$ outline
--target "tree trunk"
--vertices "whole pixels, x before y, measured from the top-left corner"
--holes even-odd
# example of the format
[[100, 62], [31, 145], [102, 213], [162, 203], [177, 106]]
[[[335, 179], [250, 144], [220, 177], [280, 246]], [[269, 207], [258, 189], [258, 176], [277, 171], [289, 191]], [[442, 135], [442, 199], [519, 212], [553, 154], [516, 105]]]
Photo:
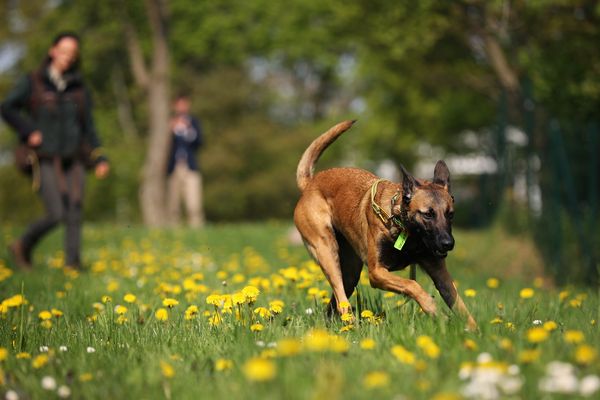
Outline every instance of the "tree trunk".
[[[139, 198], [144, 224], [153, 227], [164, 226], [167, 222], [165, 194], [166, 167], [168, 154], [169, 136], [168, 131], [170, 87], [169, 74], [169, 53], [166, 29], [166, 12], [164, 2], [160, 0], [146, 0], [145, 3], [151, 29], [153, 50], [150, 71], [147, 81], [142, 78], [146, 83], [149, 105], [149, 130], [147, 151], [142, 173], [142, 181], [139, 192]], [[135, 63], [136, 68], [140, 68], [140, 63]], [[142, 74], [146, 74], [144, 67]]]

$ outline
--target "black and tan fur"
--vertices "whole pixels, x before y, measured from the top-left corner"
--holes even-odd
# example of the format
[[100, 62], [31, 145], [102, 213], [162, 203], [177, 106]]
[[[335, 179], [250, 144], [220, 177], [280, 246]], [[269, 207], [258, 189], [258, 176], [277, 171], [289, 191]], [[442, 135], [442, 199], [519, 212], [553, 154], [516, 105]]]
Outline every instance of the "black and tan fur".
[[[301, 157], [297, 170], [297, 183], [302, 194], [295, 209], [294, 220], [308, 250], [320, 265], [333, 290], [331, 305], [340, 313], [349, 312], [348, 308], [339, 306], [345, 304], [358, 283], [363, 264], [367, 264], [369, 279], [372, 287], [403, 294], [413, 298], [427, 314], [436, 315], [436, 305], [432, 298], [416, 281], [400, 277], [391, 273], [416, 263], [430, 276], [446, 304], [455, 312], [466, 319], [468, 329], [476, 329], [476, 324], [458, 293], [446, 266], [445, 257], [454, 245], [451, 229], [454, 200], [450, 193], [450, 178], [448, 168], [442, 160], [437, 163], [432, 181], [415, 179], [402, 168], [403, 178], [400, 184], [382, 180], [378, 185], [375, 200], [389, 215], [399, 217], [403, 226], [408, 232], [408, 239], [400, 252], [393, 247], [400, 230], [390, 219], [384, 223], [373, 211], [371, 203], [371, 187], [379, 178], [368, 171], [355, 168], [333, 168], [313, 175], [313, 168], [323, 151], [344, 132], [352, 126], [353, 121], [345, 121], [333, 127], [312, 142]], [[392, 199], [397, 193], [397, 201], [392, 205]]]

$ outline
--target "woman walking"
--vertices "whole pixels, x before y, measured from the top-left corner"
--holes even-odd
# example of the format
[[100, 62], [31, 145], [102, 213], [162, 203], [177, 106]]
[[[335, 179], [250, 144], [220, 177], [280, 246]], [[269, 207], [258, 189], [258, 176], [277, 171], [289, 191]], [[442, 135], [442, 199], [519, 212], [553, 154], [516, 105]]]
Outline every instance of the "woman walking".
[[94, 168], [96, 177], [105, 178], [110, 168], [106, 158], [100, 154], [100, 142], [95, 129], [92, 114], [91, 98], [83, 82], [79, 69], [80, 60], [79, 56], [80, 40], [75, 33], [61, 33], [55, 37], [44, 61], [39, 69], [21, 78], [2, 104], [0, 110], [7, 123], [15, 129], [21, 142], [33, 150], [37, 156], [36, 177], [39, 181], [39, 192], [46, 214], [29, 225], [23, 235], [8, 247], [17, 266], [26, 269], [32, 269], [32, 251], [41, 238], [60, 223], [65, 223], [65, 265], [75, 268], [81, 268], [80, 251], [83, 195], [86, 168]]

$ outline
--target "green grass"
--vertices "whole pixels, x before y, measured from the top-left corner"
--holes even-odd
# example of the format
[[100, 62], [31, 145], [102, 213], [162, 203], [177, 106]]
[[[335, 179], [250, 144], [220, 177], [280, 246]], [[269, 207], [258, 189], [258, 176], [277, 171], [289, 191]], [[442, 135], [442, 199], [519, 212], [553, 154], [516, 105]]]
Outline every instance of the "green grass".
[[[147, 230], [139, 227], [85, 226], [83, 254], [87, 270], [74, 275], [62, 267], [60, 250], [63, 232], [57, 231], [42, 243], [35, 255], [35, 272], [25, 273], [18, 271], [0, 281], [0, 301], [23, 292], [28, 305], [8, 308], [0, 317], [0, 347], [7, 350], [6, 358], [0, 362], [0, 393], [15, 390], [21, 398], [57, 398], [56, 390], [42, 389], [41, 378], [48, 376], [69, 389], [73, 398], [170, 398], [301, 399], [424, 398], [459, 398], [470, 389], [482, 387], [473, 378], [461, 379], [458, 372], [490, 355], [493, 361], [478, 366], [494, 373], [503, 382], [521, 382], [513, 398], [542, 398], [538, 385], [551, 361], [558, 360], [572, 364], [577, 378], [600, 374], [598, 324], [599, 294], [586, 288], [571, 288], [563, 301], [551, 283], [543, 279], [540, 259], [526, 237], [511, 237], [498, 230], [456, 232], [457, 248], [448, 258], [448, 264], [462, 294], [467, 289], [475, 289], [475, 297], [462, 297], [481, 327], [478, 333], [465, 332], [463, 322], [452, 316], [426, 276], [419, 271], [417, 281], [436, 297], [441, 316], [435, 320], [421, 313], [416, 304], [398, 295], [388, 296], [369, 287], [365, 278], [351, 301], [357, 317], [353, 329], [343, 332], [344, 321], [326, 318], [322, 302], [308, 296], [309, 287], [330, 291], [320, 272], [311, 264], [304, 248], [287, 242], [288, 226], [276, 224], [211, 226], [200, 232], [185, 230]], [[214, 313], [215, 307], [205, 302], [210, 293], [233, 294], [252, 284], [262, 290], [255, 303], [240, 306], [242, 321], [227, 313], [220, 324], [212, 327], [204, 312]], [[277, 373], [272, 379], [258, 383], [245, 374], [244, 365], [257, 356], [268, 360]], [[307, 333], [315, 329], [326, 330], [343, 348], [312, 351]], [[558, 325], [542, 343], [531, 343], [528, 336], [534, 320], [553, 321]], [[284, 301], [283, 312], [265, 321], [251, 311], [276, 299]], [[297, 338], [302, 345], [298, 354], [285, 356], [275, 344], [283, 338]], [[154, 315], [165, 297], [177, 299], [180, 303], [168, 311], [168, 321], [158, 321]], [[39, 311], [55, 308], [63, 312], [63, 317], [53, 317], [51, 328], [42, 327]], [[413, 363], [402, 363], [390, 351], [399, 344], [414, 357]], [[381, 385], [370, 389], [364, 378], [374, 371], [385, 372]], [[280, 270], [294, 266], [302, 273], [297, 281], [283, 278]], [[584, 336], [581, 344], [567, 343], [564, 332], [576, 330]], [[18, 230], [5, 227], [0, 242], [3, 250]], [[126, 305], [126, 323], [117, 323], [116, 304]], [[186, 308], [193, 304], [199, 307], [199, 314], [189, 321], [184, 318]], [[214, 365], [220, 359], [231, 360], [232, 368], [220, 372]], [[371, 310], [378, 318], [377, 324], [359, 316], [361, 310]], [[596, 352], [596, 359], [577, 359], [576, 351]], [[417, 346], [418, 336], [429, 336], [436, 345]], [[526, 299], [519, 297], [522, 288], [534, 288], [534, 297]], [[489, 277], [499, 278], [500, 286], [493, 290], [485, 284]], [[375, 342], [375, 349], [363, 349], [360, 342], [368, 337]], [[2, 249], [0, 274], [11, 264]], [[129, 292], [137, 296], [136, 304], [127, 304], [122, 297]], [[49, 356], [44, 366], [32, 365], [40, 354]], [[203, 276], [192, 290], [185, 278]], [[250, 325], [260, 321], [265, 329], [252, 333]], [[107, 294], [113, 301], [103, 305], [101, 298]], [[31, 358], [16, 358], [21, 351], [29, 354]]]

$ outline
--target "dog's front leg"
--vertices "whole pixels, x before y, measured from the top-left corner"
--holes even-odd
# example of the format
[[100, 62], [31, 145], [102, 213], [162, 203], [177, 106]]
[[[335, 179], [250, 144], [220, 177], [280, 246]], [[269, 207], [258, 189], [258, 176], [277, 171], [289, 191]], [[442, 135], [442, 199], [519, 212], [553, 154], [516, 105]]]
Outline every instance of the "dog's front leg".
[[415, 300], [424, 312], [435, 317], [437, 311], [435, 303], [430, 295], [415, 281], [397, 276], [390, 272], [383, 265], [377, 264], [372, 267], [369, 265], [369, 279], [372, 287], [384, 290], [406, 295]]
[[451, 310], [463, 318], [467, 319], [467, 329], [471, 331], [477, 330], [477, 324], [465, 305], [457, 290], [452, 278], [448, 271], [444, 260], [437, 260], [433, 262], [422, 263], [423, 267], [434, 283], [434, 284], [445, 302]]

